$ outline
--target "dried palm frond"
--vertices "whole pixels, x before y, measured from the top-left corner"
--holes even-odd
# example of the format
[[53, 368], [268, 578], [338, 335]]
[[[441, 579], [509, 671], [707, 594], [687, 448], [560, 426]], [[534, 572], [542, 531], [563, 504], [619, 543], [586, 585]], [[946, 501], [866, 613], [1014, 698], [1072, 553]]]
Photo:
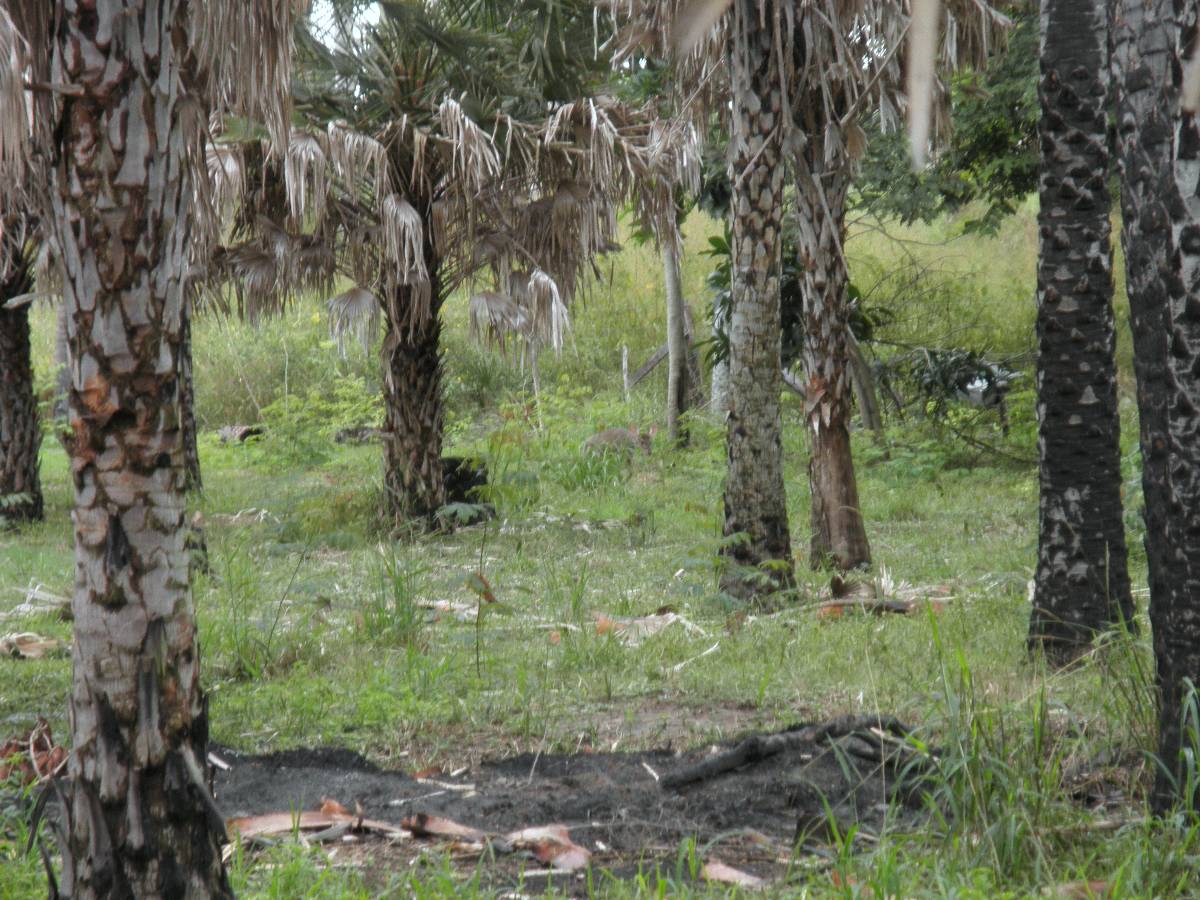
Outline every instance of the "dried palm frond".
[[395, 193], [384, 198], [379, 211], [383, 236], [383, 244], [387, 259], [397, 265], [405, 283], [416, 283], [428, 280], [424, 257], [424, 227], [420, 215], [409, 202]]
[[381, 304], [375, 294], [365, 288], [357, 285], [330, 299], [327, 304], [330, 317], [330, 333], [337, 342], [338, 352], [344, 359], [347, 355], [347, 340], [355, 340], [368, 352], [378, 338]]
[[471, 297], [469, 307], [469, 334], [473, 340], [494, 344], [505, 352], [509, 338], [518, 337], [532, 350], [547, 346], [557, 354], [561, 353], [571, 326], [569, 312], [556, 283], [548, 274], [539, 269], [532, 272], [512, 271], [505, 280], [507, 291], [481, 291]]
[[[367, 134], [354, 130], [345, 121], [335, 120], [327, 125], [327, 136], [330, 153], [336, 175], [343, 183], [366, 186], [371, 197], [382, 197], [393, 193], [390, 181], [387, 150], [382, 142]], [[403, 122], [398, 126], [403, 130]]]
[[208, 179], [211, 189], [209, 200], [217, 213], [223, 220], [231, 213], [237, 201], [245, 192], [244, 166], [243, 161], [235, 146], [211, 142], [206, 147], [206, 156]]
[[524, 339], [529, 333], [529, 317], [519, 303], [509, 294], [496, 291], [482, 291], [469, 298], [469, 337], [476, 342], [493, 344], [506, 353], [508, 339], [514, 335]]
[[28, 43], [16, 27], [7, 9], [0, 5], [0, 176], [8, 183], [16, 185], [23, 181], [31, 127], [24, 81], [29, 67], [27, 63]]
[[[909, 94], [917, 101], [912, 122], [929, 122], [923, 133], [935, 138], [945, 133], [949, 123], [949, 85], [936, 77], [936, 71], [978, 65], [1001, 43], [1010, 20], [983, 0], [805, 0], [795, 3], [760, 0], [759, 15], [780, 18], [781, 58], [790, 62], [783, 72], [788, 101], [795, 114], [794, 126], [803, 132], [816, 122], [834, 126], [823, 136], [829, 154], [860, 143], [861, 134], [851, 128], [859, 117], [875, 110], [884, 129], [895, 128], [910, 109]], [[724, 110], [729, 94], [723, 56], [738, 49], [730, 46], [728, 4], [717, 0], [605, 0], [619, 29], [613, 48], [618, 64], [644, 56], [675, 60], [674, 104], [681, 114], [702, 122]], [[681, 34], [688, 38], [685, 46], [676, 40]]]
[[[355, 43], [343, 53], [316, 51], [295, 128], [285, 162], [275, 168], [260, 148], [262, 180], [246, 184], [234, 231], [274, 255], [275, 290], [291, 293], [306, 270], [288, 261], [300, 236], [324, 243], [336, 260], [335, 271], [359, 285], [371, 285], [392, 328], [411, 331], [423, 322], [450, 291], [487, 269], [507, 296], [509, 272], [524, 271], [524, 329], [544, 324], [547, 344], [560, 348], [570, 323], [565, 311], [594, 257], [616, 245], [617, 211], [634, 200], [640, 216], [652, 221], [667, 204], [670, 180], [698, 177], [698, 139], [691, 125], [657, 124], [654, 108], [636, 108], [603, 94], [568, 103], [550, 103], [529, 93], [529, 87], [511, 74], [513, 48], [503, 42], [514, 27], [526, 28], [530, 7], [506, 11], [500, 24], [462, 39], [467, 23], [491, 21], [481, 5], [427, 1], [385, 9], [385, 24]], [[260, 268], [252, 282], [255, 287], [268, 284], [265, 262], [253, 257]], [[276, 253], [280, 233], [288, 234], [289, 254]]]
[[308, 0], [208, 0], [187, 4], [188, 16], [187, 26], [188, 42], [204, 74], [211, 106], [265, 124], [276, 149], [282, 153], [288, 144], [290, 115], [291, 53], [292, 31], [296, 16], [307, 11]]
[[54, 45], [52, 33], [54, 6], [44, 0], [9, 0], [0, 6], [0, 209], [24, 209], [49, 201], [43, 192], [47, 186], [46, 167], [49, 161], [47, 154], [61, 96], [59, 87], [52, 83], [51, 54]]
[[[326, 170], [329, 155], [324, 133], [314, 133], [293, 128], [286, 150], [284, 170], [287, 195], [291, 217], [294, 222], [301, 223], [308, 214], [319, 217], [328, 194]], [[313, 208], [309, 209], [310, 197]]]

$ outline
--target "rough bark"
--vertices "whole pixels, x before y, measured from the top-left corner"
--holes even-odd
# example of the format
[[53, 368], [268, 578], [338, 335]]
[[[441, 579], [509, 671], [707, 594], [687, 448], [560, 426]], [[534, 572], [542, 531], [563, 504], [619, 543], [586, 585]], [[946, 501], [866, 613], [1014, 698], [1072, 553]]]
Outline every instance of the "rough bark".
[[733, 257], [727, 432], [728, 472], [724, 494], [724, 535], [742, 535], [722, 547], [728, 563], [721, 580], [722, 590], [744, 600], [795, 584], [782, 469], [781, 409], [780, 251], [784, 172], [778, 127], [784, 114], [778, 49], [773, 39], [773, 25], [754, 0], [735, 0], [729, 65], [732, 89], [731, 146]]
[[[429, 317], [414, 328], [399, 327], [389, 321], [383, 344], [384, 379], [385, 383], [384, 476], [388, 516], [397, 529], [430, 528], [435, 525], [435, 513], [446, 503], [442, 459], [442, 444], [444, 416], [440, 338], [440, 289], [437, 259], [431, 246], [426, 246], [426, 262], [433, 299]], [[407, 309], [411, 301], [407, 294], [415, 288], [401, 287], [391, 307], [395, 311]]]
[[[1174, 120], [1173, 166], [1167, 171], [1171, 238], [1168, 263], [1164, 275], [1168, 305], [1167, 363], [1168, 369], [1167, 429], [1168, 433], [1168, 534], [1174, 565], [1182, 576], [1168, 593], [1166, 632], [1162, 645], [1165, 660], [1160, 666], [1162, 701], [1159, 754], [1171, 771], [1158, 773], [1154, 799], [1159, 810], [1179, 801], [1194, 809], [1200, 807], [1200, 784], [1188, 776], [1200, 747], [1200, 723], [1195, 714], [1195, 689], [1200, 686], [1200, 124], [1193, 113], [1178, 113]], [[1197, 53], [1197, 6], [1179, 1], [1173, 6], [1175, 29], [1168, 89], [1170, 110], [1177, 111], [1184, 59]]]
[[824, 122], [815, 122], [808, 129], [808, 142], [797, 155], [798, 256], [801, 262], [804, 317], [803, 365], [806, 378], [806, 419], [812, 447], [809, 469], [811, 497], [811, 563], [815, 567], [831, 564], [843, 571], [870, 564], [871, 554], [858, 497], [849, 430], [853, 391], [849, 353], [849, 278], [843, 253], [846, 196], [850, 181], [851, 161], [844, 150], [838, 150], [827, 160]]
[[5, 307], [6, 301], [32, 290], [32, 276], [29, 264], [12, 240], [0, 241], [0, 318], [0, 502], [0, 521], [9, 523], [39, 520], [43, 517], [43, 500], [39, 471], [39, 453], [41, 441], [31, 359], [28, 304], [10, 310]]
[[[1180, 801], [1195, 807], [1197, 798], [1181, 796], [1186, 783], [1186, 751], [1193, 749], [1184, 722], [1189, 686], [1200, 680], [1200, 595], [1196, 579], [1200, 571], [1200, 545], [1196, 533], [1196, 446], [1181, 443], [1193, 430], [1199, 395], [1196, 373], [1190, 370], [1196, 355], [1195, 267], [1196, 259], [1196, 122], [1185, 115], [1176, 130], [1183, 38], [1179, 27], [1184, 4], [1178, 0], [1121, 0], [1112, 7], [1113, 60], [1117, 87], [1117, 138], [1122, 177], [1122, 233], [1135, 355], [1150, 594], [1150, 611], [1159, 695], [1159, 758], [1152, 803], [1159, 812]], [[1185, 34], [1193, 37], [1194, 17]]]
[[686, 409], [690, 394], [689, 388], [688, 345], [685, 323], [685, 303], [682, 292], [680, 266], [679, 235], [672, 220], [663, 230], [662, 243], [662, 252], [667, 311], [668, 355], [667, 426], [669, 439], [675, 446], [687, 446], [688, 434], [680, 421]]
[[1116, 380], [1107, 123], [1110, 78], [1106, 0], [1046, 0], [1042, 6], [1039, 220], [1037, 405], [1039, 425], [1039, 544], [1029, 636], [1030, 646], [1042, 646], [1054, 663], [1066, 663], [1086, 649], [1096, 633], [1133, 620], [1121, 497], [1120, 442]]
[[75, 570], [71, 753], [64, 826], [63, 881], [73, 898], [231, 896], [219, 854], [225, 830], [203, 780], [208, 714], [199, 683], [199, 661], [186, 547], [183, 457], [180, 440], [178, 367], [193, 188], [184, 158], [194, 119], [181, 78], [186, 5], [178, 0], [89, 3], [64, 0], [53, 47], [55, 80], [72, 86], [64, 94], [57, 155], [52, 170], [53, 226], [62, 262], [71, 356], [69, 465], [75, 488]]

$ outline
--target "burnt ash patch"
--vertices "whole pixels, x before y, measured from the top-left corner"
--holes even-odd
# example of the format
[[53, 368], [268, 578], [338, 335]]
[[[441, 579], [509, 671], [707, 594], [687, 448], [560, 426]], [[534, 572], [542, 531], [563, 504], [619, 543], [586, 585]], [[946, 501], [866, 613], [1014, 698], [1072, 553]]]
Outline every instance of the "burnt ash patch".
[[[664, 750], [630, 753], [525, 754], [481, 764], [457, 775], [418, 779], [404, 772], [379, 768], [357, 754], [343, 749], [292, 750], [258, 757], [214, 748], [233, 768], [216, 772], [214, 786], [219, 807], [228, 818], [280, 811], [315, 809], [328, 797], [353, 810], [358, 805], [366, 817], [400, 824], [406, 817], [423, 812], [495, 833], [554, 823], [568, 825], [573, 840], [593, 852], [593, 865], [621, 875], [648, 864], [674, 864], [682, 841], [693, 837], [701, 848], [720, 845], [721, 860], [768, 877], [780, 877], [798, 837], [803, 851], [820, 855], [833, 839], [829, 826], [830, 812], [842, 835], [852, 825], [869, 834], [885, 827], [918, 828], [926, 816], [921, 787], [923, 763], [903, 742], [904, 726], [889, 719], [847, 717], [773, 733], [753, 735], [732, 743], [678, 752]], [[516, 877], [513, 866], [497, 858], [496, 878]], [[427, 841], [405, 842], [402, 854], [415, 855]], [[383, 864], [378, 854], [371, 856], [373, 866]]]

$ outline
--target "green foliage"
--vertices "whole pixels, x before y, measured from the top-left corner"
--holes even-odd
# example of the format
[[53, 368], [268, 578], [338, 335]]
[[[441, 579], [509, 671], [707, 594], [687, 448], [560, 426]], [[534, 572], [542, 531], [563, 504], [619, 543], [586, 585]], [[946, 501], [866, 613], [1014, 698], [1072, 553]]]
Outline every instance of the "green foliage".
[[[802, 356], [805, 329], [802, 281], [804, 270], [795, 232], [785, 224], [782, 253], [782, 267], [780, 283], [781, 329], [781, 360], [784, 367], [791, 368]], [[724, 235], [709, 237], [709, 248], [702, 253], [712, 259], [716, 266], [709, 275], [706, 283], [713, 297], [710, 318], [717, 323], [708, 354], [710, 362], [718, 363], [727, 359], [729, 351], [727, 326], [732, 306], [731, 278], [732, 274], [731, 234], [727, 226]], [[847, 285], [847, 300], [849, 304], [849, 323], [851, 331], [860, 342], [870, 342], [880, 330], [895, 317], [889, 309], [880, 305], [868, 306], [859, 288], [852, 282]]]
[[[1193, 895], [1200, 837], [1191, 819], [1147, 820], [1141, 803], [1155, 731], [1153, 661], [1144, 615], [1139, 636], [1109, 635], [1078, 666], [1053, 674], [1028, 657], [1026, 584], [1036, 552], [1037, 485], [1033, 470], [966, 444], [949, 426], [1011, 454], [1031, 452], [1035, 425], [1030, 378], [1009, 396], [1009, 436], [992, 413], [948, 403], [943, 418], [912, 413], [876, 443], [855, 434], [860, 494], [878, 562], [898, 581], [953, 590], [941, 615], [817, 619], [803, 601], [828, 588], [828, 579], [797, 566], [798, 602], [775, 614], [733, 623], [718, 593], [725, 425], [702, 414], [693, 419], [688, 449], [664, 445], [586, 491], [554, 476], [579, 458], [582, 439], [605, 427], [647, 426], [661, 414], [663, 380], [655, 372], [626, 405], [619, 392], [620, 345], [627, 342], [635, 365], [663, 340], [662, 295], [654, 249], [632, 247], [610, 261], [612, 277], [575, 310], [575, 347], [546, 362], [540, 407], [517, 369], [468, 345], [458, 296], [446, 308], [446, 365], [455, 451], [486, 460], [491, 482], [483, 499], [497, 506], [480, 563], [481, 527], [380, 545], [369, 518], [377, 505], [379, 448], [334, 445], [306, 406], [337, 416], [337, 378], [375, 402], [378, 360], [357, 348], [343, 362], [310, 309], [253, 326], [200, 317], [196, 322], [197, 384], [203, 409], [204, 516], [213, 573], [193, 578], [213, 739], [245, 751], [344, 745], [392, 767], [403, 752], [434, 765], [461, 760], [466, 745], [481, 757], [606, 747], [698, 746], [837, 714], [879, 710], [921, 726], [920, 740], [943, 751], [939, 768], [927, 783], [930, 827], [852, 840], [844, 831], [823, 858], [798, 854], [779, 894], [820, 897], [1027, 897], [1083, 877], [1109, 880], [1114, 897]], [[903, 242], [858, 230], [849, 246], [851, 270], [867, 301], [894, 311], [873, 345], [882, 361], [918, 346], [972, 348], [992, 359], [1022, 358], [1032, 344], [1035, 228], [1028, 208], [989, 238], [943, 239], [962, 230], [951, 221], [891, 229]], [[485, 897], [501, 891], [493, 879], [434, 851], [419, 861], [354, 865], [355, 855], [286, 843], [269, 850], [241, 848], [230, 870], [239, 897]], [[0, 538], [0, 611], [10, 612], [30, 582], [69, 594], [72, 568], [69, 468], [61, 447], [49, 440], [42, 450], [48, 521]], [[608, 897], [723, 896], [728, 892], [690, 881], [699, 853], [685, 840], [615, 874], [601, 866], [568, 889]], [[216, 444], [217, 425], [261, 421], [258, 410], [284, 398], [317, 431], [324, 467], [259, 460], [267, 448]], [[71, 661], [46, 658], [0, 668], [0, 721], [20, 723], [42, 712], [64, 736]], [[798, 402], [782, 402], [788, 511], [800, 555], [807, 532], [807, 441]], [[45, 896], [40, 862], [24, 855], [19, 815], [0, 821], [0, 896]], [[668, 604], [707, 633], [672, 628], [633, 647], [595, 629], [595, 615], [640, 617]], [[510, 613], [465, 622], [415, 605], [424, 599], [472, 600], [466, 577], [479, 571]], [[1121, 380], [1128, 520], [1140, 530], [1135, 419], [1127, 365]], [[720, 225], [693, 216], [683, 274], [688, 295], [698, 302], [710, 261], [696, 254]], [[1087, 809], [1074, 798], [1074, 773], [1127, 775], [1105, 811]], [[70, 624], [41, 616], [10, 626], [69, 640]], [[39, 313], [35, 365], [46, 366], [53, 317]], [[1144, 561], [1133, 532], [1134, 578], [1144, 588]], [[537, 896], [545, 884], [530, 877], [519, 890]]]
[[286, 395], [262, 408], [261, 415], [266, 427], [265, 438], [250, 442], [258, 462], [274, 467], [315, 466], [327, 461], [332, 448], [332, 441], [338, 430], [367, 426], [376, 427], [383, 419], [382, 395], [357, 376], [334, 374], [320, 388], [313, 386], [302, 396]]
[[[217, 314], [199, 316], [192, 327], [197, 419], [200, 428], [214, 430], [224, 425], [262, 423], [265, 409], [283, 403], [288, 409], [293, 398], [304, 398], [307, 405], [326, 404], [336, 407], [343, 419], [349, 419], [359, 403], [375, 404], [383, 392], [377, 354], [349, 341], [346, 358], [339, 355], [336, 342], [330, 340], [323, 315], [312, 308], [300, 306], [284, 314], [247, 325]], [[375, 417], [344, 423], [351, 426], [380, 421]]]
[[[11, 494], [0, 494], [0, 530], [7, 529], [15, 523], [11, 519], [11, 511], [17, 509], [30, 502], [32, 499], [31, 495], [24, 493], [15, 493]], [[6, 511], [10, 511], [9, 517], [4, 516]]]
[[375, 587], [367, 596], [360, 612], [360, 631], [367, 640], [391, 646], [405, 648], [419, 648], [425, 622], [425, 612], [417, 604], [427, 571], [426, 567], [411, 555], [399, 555], [395, 545], [379, 546], [375, 565]]
[[895, 218], [907, 224], [917, 220], [930, 222], [939, 216], [954, 213], [977, 201], [984, 205], [983, 215], [965, 220], [963, 230], [995, 233], [1001, 219], [1013, 213], [1021, 199], [1037, 189], [1038, 163], [1038, 20], [1035, 13], [1017, 17], [1006, 51], [993, 57], [983, 71], [955, 75], [952, 84], [952, 129], [948, 145], [925, 171], [913, 173], [905, 135], [899, 132], [883, 133], [876, 125], [868, 127], [868, 148], [855, 181], [855, 203], [882, 218]]

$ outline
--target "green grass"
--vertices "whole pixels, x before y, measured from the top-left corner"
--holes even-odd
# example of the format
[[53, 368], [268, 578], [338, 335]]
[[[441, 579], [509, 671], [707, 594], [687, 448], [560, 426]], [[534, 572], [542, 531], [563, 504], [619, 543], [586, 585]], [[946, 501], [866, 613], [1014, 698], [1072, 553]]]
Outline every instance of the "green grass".
[[[879, 577], [954, 590], [941, 614], [820, 620], [801, 606], [740, 621], [715, 589], [725, 451], [721, 426], [698, 416], [691, 446], [616, 465], [581, 457], [579, 443], [598, 428], [657, 421], [665, 388], [657, 372], [626, 405], [620, 397], [620, 345], [629, 345], [635, 365], [663, 339], [660, 267], [651, 248], [627, 248], [575, 312], [575, 345], [545, 367], [540, 431], [524, 374], [513, 363], [468, 345], [461, 297], [447, 308], [448, 450], [480, 454], [493, 472], [498, 519], [452, 534], [396, 543], [377, 531], [381, 458], [377, 447], [340, 447], [331, 432], [373, 414], [374, 355], [358, 349], [342, 360], [325, 334], [316, 302], [256, 328], [210, 318], [196, 323], [197, 381], [205, 491], [196, 504], [205, 517], [211, 570], [194, 582], [214, 740], [251, 752], [315, 745], [344, 745], [385, 763], [406, 752], [405, 765], [460, 762], [524, 750], [568, 750], [620, 736], [626, 750], [655, 743], [657, 733], [632, 727], [644, 710], [676, 709], [690, 743], [731, 737], [727, 709], [748, 710], [756, 727], [771, 728], [837, 713], [878, 710], [918, 724], [948, 752], [937, 788], [951, 818], [923, 834], [885, 833], [877, 844], [813, 866], [798, 857], [788, 886], [813, 896], [1024, 896], [1080, 878], [1112, 881], [1115, 896], [1177, 896], [1186, 892], [1200, 851], [1193, 823], [1144, 824], [1135, 766], [1128, 797], [1108, 815], [1130, 823], [1104, 828], [1070, 799], [1070, 774], [1098, 753], [1135, 763], [1152, 739], [1147, 638], [1120, 638], [1067, 673], [1050, 673], [1026, 655], [1027, 587], [1036, 554], [1036, 471], [963, 445], [933, 423], [892, 424], [883, 440], [856, 434], [860, 488]], [[902, 312], [886, 335], [895, 342], [968, 343], [1017, 357], [1032, 347], [1032, 264], [1037, 239], [1027, 210], [997, 237], [940, 244], [953, 224], [906, 231], [903, 247], [863, 228], [849, 246], [855, 281]], [[250, 897], [471, 896], [486, 889], [438, 857], [382, 883], [353, 868], [326, 868], [318, 852], [286, 847], [235, 858], [230, 872], [240, 895]], [[49, 439], [44, 448], [46, 523], [0, 537], [0, 611], [16, 605], [30, 583], [67, 596], [73, 583], [69, 480], [63, 451]], [[65, 737], [70, 663], [0, 661], [0, 724], [14, 733], [42, 714]], [[784, 411], [786, 477], [802, 602], [815, 597], [828, 578], [807, 569], [807, 450], [799, 406], [789, 396]], [[706, 631], [704, 636], [673, 628], [633, 648], [594, 628], [593, 615], [644, 615], [670, 604]], [[649, 863], [642, 877], [618, 882], [596, 872], [593, 891], [606, 896], [713, 895], [669, 862]], [[19, 851], [20, 817], [0, 819], [0, 897], [39, 894], [40, 864]], [[482, 571], [509, 615], [490, 614], [479, 624], [431, 618], [422, 601], [474, 599], [465, 579], [483, 560]], [[985, 422], [976, 432], [1014, 456], [1032, 455], [1032, 397], [1015, 396], [1012, 436]], [[248, 445], [222, 446], [211, 430], [262, 417], [273, 427], [266, 439]], [[1138, 503], [1132, 403], [1125, 399], [1128, 505]], [[684, 279], [700, 323], [706, 260], [690, 254]], [[39, 310], [36, 345], [41, 372], [47, 368], [49, 314]], [[69, 639], [69, 624], [39, 618], [19, 627]], [[687, 230], [693, 252], [715, 226], [699, 220]], [[1137, 584], [1144, 587], [1144, 563], [1137, 534], [1130, 536]], [[926, 274], [901, 284], [911, 251]]]

